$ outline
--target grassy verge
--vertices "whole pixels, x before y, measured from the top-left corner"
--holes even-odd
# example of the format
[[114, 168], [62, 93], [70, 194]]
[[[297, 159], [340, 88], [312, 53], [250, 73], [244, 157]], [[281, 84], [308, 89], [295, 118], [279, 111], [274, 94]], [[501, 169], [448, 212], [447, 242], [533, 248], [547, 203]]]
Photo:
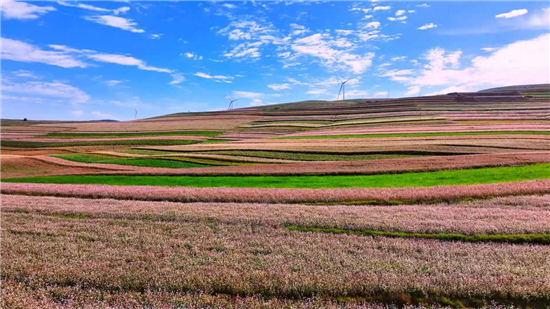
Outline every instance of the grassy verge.
[[116, 133], [50, 133], [44, 136], [44, 138], [65, 138], [69, 139], [74, 138], [115, 138], [138, 137], [144, 137], [167, 136], [201, 136], [214, 137], [223, 133], [224, 132], [218, 131], [176, 131], [172, 132], [132, 132], [124, 133], [126, 132]]
[[35, 183], [80, 184], [137, 185], [207, 187], [276, 188], [359, 188], [392, 187], [422, 187], [446, 185], [463, 185], [508, 182], [550, 178], [550, 163], [521, 166], [485, 168], [429, 172], [394, 174], [368, 175], [303, 176], [140, 176], [118, 175], [76, 175], [5, 179], [4, 182]]
[[550, 135], [550, 131], [487, 131], [483, 132], [441, 132], [419, 133], [405, 133], [361, 134], [339, 135], [326, 135], [304, 136], [294, 136], [278, 137], [274, 139], [314, 139], [347, 138], [379, 138], [402, 137], [420, 137], [443, 136], [464, 136], [487, 135], [503, 135], [514, 134], [537, 135]]
[[183, 168], [206, 167], [211, 165], [202, 164], [193, 162], [187, 162], [176, 160], [140, 158], [125, 158], [109, 156], [90, 155], [82, 154], [62, 154], [53, 156], [56, 157], [72, 161], [84, 163], [90, 163], [113, 164], [136, 166], [170, 168]]
[[331, 228], [308, 227], [298, 226], [287, 226], [287, 230], [306, 232], [318, 232], [334, 234], [346, 234], [368, 236], [381, 236], [399, 238], [416, 238], [433, 239], [449, 241], [474, 242], [496, 242], [507, 243], [524, 244], [524, 243], [550, 245], [550, 234], [479, 234], [471, 235], [452, 233], [422, 233], [396, 232], [369, 230], [354, 230]]
[[111, 145], [116, 146], [126, 145], [133, 146], [145, 146], [176, 145], [185, 145], [198, 143], [198, 141], [192, 140], [115, 140], [111, 141], [97, 141], [75, 142], [39, 142], [17, 141], [0, 141], [0, 146], [3, 147], [34, 148], [57, 147], [86, 146], [107, 146]]

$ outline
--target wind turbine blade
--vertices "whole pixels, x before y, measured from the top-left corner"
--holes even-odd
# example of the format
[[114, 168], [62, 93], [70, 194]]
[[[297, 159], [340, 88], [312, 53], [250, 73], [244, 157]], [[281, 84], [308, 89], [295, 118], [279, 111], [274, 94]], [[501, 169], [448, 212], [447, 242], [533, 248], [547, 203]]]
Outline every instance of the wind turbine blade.
[[344, 84], [342, 82], [338, 95], [337, 100], [338, 100], [343, 88]]

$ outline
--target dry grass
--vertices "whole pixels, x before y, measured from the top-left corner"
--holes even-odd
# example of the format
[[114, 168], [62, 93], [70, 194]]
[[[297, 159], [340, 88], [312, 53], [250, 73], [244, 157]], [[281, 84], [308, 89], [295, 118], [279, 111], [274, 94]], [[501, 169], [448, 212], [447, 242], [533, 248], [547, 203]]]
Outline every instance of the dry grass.
[[381, 204], [430, 203], [446, 201], [453, 201], [472, 198], [490, 198], [501, 196], [539, 194], [550, 193], [550, 180], [545, 179], [510, 183], [428, 187], [344, 189], [276, 189], [254, 188], [200, 188], [178, 187], [131, 186], [45, 184], [15, 183], [3, 183], [1, 189], [2, 194], [14, 194], [44, 196], [78, 197], [89, 198], [109, 198], [127, 200], [168, 201], [189, 202], [233, 202], [256, 203], [303, 203], [326, 204], [351, 203], [356, 204]]
[[[62, 301], [95, 292], [107, 295], [121, 293], [152, 295], [156, 293], [204, 293], [210, 295], [227, 294], [234, 297], [273, 297], [286, 299], [318, 296], [322, 298], [357, 297], [375, 297], [383, 295], [419, 294], [427, 297], [480, 298], [499, 300], [512, 299], [546, 299], [550, 292], [550, 247], [535, 245], [481, 244], [412, 239], [397, 239], [348, 235], [329, 235], [288, 231], [279, 224], [276, 207], [254, 205], [226, 205], [231, 211], [219, 205], [197, 204], [190, 208], [180, 204], [152, 203], [138, 207], [146, 213], [135, 214], [132, 203], [117, 201], [103, 201], [102, 208], [97, 209], [97, 201], [75, 199], [12, 197], [2, 201], [2, 277], [16, 287], [21, 282], [28, 290], [24, 293], [29, 298], [38, 298], [37, 291], [50, 291]], [[485, 214], [471, 220], [488, 223], [491, 215]], [[303, 220], [297, 211], [287, 215], [290, 220]], [[70, 206], [76, 207], [72, 213], [55, 212]], [[255, 212], [262, 206], [265, 216], [259, 217]], [[52, 207], [45, 213], [35, 212], [48, 205]], [[13, 212], [19, 203], [25, 212]], [[320, 214], [327, 209], [321, 207], [316, 209]], [[102, 302], [95, 298], [95, 304], [101, 307]], [[434, 220], [434, 226], [444, 218]], [[442, 212], [442, 217], [452, 213]]]

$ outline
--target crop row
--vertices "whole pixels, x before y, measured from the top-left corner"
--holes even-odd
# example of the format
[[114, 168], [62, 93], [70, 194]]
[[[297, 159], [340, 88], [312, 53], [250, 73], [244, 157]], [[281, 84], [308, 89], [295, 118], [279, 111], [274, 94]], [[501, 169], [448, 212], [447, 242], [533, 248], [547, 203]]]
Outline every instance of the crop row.
[[328, 204], [390, 204], [450, 202], [470, 198], [490, 198], [498, 196], [539, 194], [550, 193], [550, 179], [508, 183], [474, 185], [425, 187], [389, 188], [317, 189], [230, 188], [200, 188], [178, 187], [132, 186], [88, 185], [56, 184], [18, 183], [2, 183], [1, 192], [5, 194], [18, 194], [27, 195], [95, 198], [108, 198], [132, 200], [193, 202], [234, 202], [257, 203], [299, 203]]
[[146, 137], [169, 136], [199, 136], [214, 137], [223, 133], [224, 132], [218, 131], [172, 131], [168, 132], [131, 132], [109, 133], [89, 133], [77, 132], [79, 133], [61, 132], [49, 133], [43, 137], [48, 138], [64, 138], [68, 139], [77, 138], [118, 138], [141, 137]]
[[315, 139], [338, 138], [376, 138], [399, 137], [421, 137], [444, 136], [465, 136], [488, 135], [513, 135], [517, 134], [526, 135], [550, 135], [550, 131], [480, 131], [476, 132], [437, 132], [415, 133], [390, 133], [368, 134], [362, 134], [334, 135], [307, 135], [293, 136], [279, 137], [279, 139]]
[[64, 142], [36, 142], [28, 141], [6, 140], [0, 141], [0, 147], [33, 148], [56, 147], [86, 146], [93, 146], [124, 145], [132, 146], [155, 145], [187, 145], [199, 142], [195, 140], [184, 140], [162, 139], [142, 139], [140, 140], [111, 140], [93, 141], [71, 142], [70, 141]]
[[322, 206], [287, 204], [192, 203], [133, 201], [106, 199], [98, 203], [88, 199], [51, 197], [39, 197], [15, 195], [3, 195], [2, 212], [33, 213], [67, 219], [96, 219], [145, 220], [179, 222], [200, 222], [205, 218], [223, 224], [261, 224], [275, 227], [292, 226], [327, 228], [356, 231], [372, 230], [391, 232], [446, 234], [455, 233], [467, 235], [484, 234], [496, 235], [531, 234], [550, 234], [550, 195], [534, 196], [511, 196], [484, 200], [466, 201], [450, 204], [386, 206], [368, 206], [352, 205]]

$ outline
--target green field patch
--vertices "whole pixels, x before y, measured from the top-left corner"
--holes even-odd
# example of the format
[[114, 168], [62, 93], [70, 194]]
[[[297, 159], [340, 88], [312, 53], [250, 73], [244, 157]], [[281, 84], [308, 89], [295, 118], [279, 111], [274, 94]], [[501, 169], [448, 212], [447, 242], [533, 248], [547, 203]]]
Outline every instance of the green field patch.
[[231, 141], [232, 140], [216, 139], [210, 139], [202, 141], [203, 144], [209, 144], [218, 143], [222, 143]]
[[176, 160], [164, 159], [135, 158], [130, 158], [110, 156], [98, 155], [76, 154], [63, 154], [59, 155], [54, 155], [54, 157], [62, 158], [63, 159], [77, 162], [86, 163], [114, 164], [135, 166], [150, 167], [173, 168], [185, 168], [206, 167], [211, 165], [202, 164], [194, 162], [188, 162]]
[[326, 154], [318, 153], [296, 152], [272, 151], [252, 150], [221, 150], [217, 151], [201, 152], [207, 154], [217, 154], [252, 157], [275, 159], [306, 161], [345, 161], [368, 160], [391, 159], [417, 157], [422, 155], [404, 154], [352, 154], [348, 153], [338, 154]]
[[550, 245], [550, 234], [476, 234], [472, 235], [453, 233], [423, 233], [401, 232], [396, 232], [372, 230], [354, 230], [348, 229], [326, 228], [314, 227], [296, 226], [293, 225], [285, 227], [289, 230], [304, 232], [317, 232], [335, 234], [343, 234], [367, 236], [380, 236], [396, 238], [415, 238], [432, 239], [448, 241], [475, 242], [495, 242], [521, 244], [537, 244]]
[[515, 135], [519, 134], [528, 135], [550, 135], [550, 131], [487, 131], [483, 132], [438, 132], [416, 133], [391, 133], [369, 134], [361, 134], [339, 135], [322, 135], [300, 136], [293, 136], [277, 137], [273, 139], [330, 139], [353, 138], [380, 138], [403, 137], [420, 137], [443, 136], [465, 136], [488, 135]]
[[110, 133], [50, 133], [42, 137], [45, 138], [65, 138], [69, 139], [74, 138], [117, 138], [140, 137], [145, 137], [168, 136], [201, 136], [214, 137], [219, 135], [224, 132], [218, 131], [175, 131], [173, 132], [132, 132]]
[[298, 176], [165, 176], [97, 175], [73, 175], [19, 178], [4, 179], [5, 182], [32, 183], [81, 184], [92, 184], [125, 185], [129, 186], [136, 185], [203, 187], [279, 188], [370, 188], [393, 187], [422, 187], [448, 185], [463, 185], [493, 183], [510, 182], [550, 178], [550, 163], [519, 166], [453, 170], [430, 172], [370, 175]]
[[200, 141], [192, 140], [170, 140], [123, 140], [101, 141], [69, 142], [71, 141], [63, 142], [38, 142], [20, 141], [4, 140], [0, 141], [0, 146], [3, 147], [32, 148], [63, 147], [86, 146], [120, 146], [124, 145], [133, 146], [154, 146], [177, 145], [186, 145], [198, 143]]

